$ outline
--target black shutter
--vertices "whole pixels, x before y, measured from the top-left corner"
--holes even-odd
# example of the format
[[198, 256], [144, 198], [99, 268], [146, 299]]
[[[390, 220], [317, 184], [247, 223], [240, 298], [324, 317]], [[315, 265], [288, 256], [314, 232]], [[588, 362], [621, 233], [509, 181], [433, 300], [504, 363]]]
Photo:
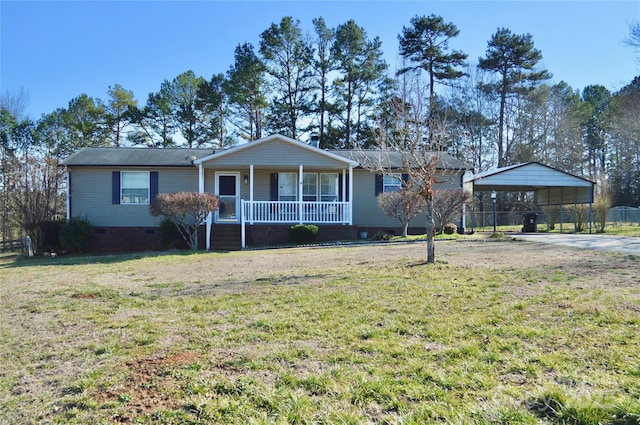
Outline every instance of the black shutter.
[[409, 174], [403, 173], [402, 175], [402, 179], [403, 187], [406, 187], [409, 180]]
[[112, 204], [120, 204], [121, 195], [120, 192], [121, 183], [120, 178], [120, 172], [118, 171], [113, 171], [112, 174]]
[[375, 196], [377, 196], [383, 192], [383, 190], [384, 178], [382, 174], [376, 174], [375, 177]]
[[158, 173], [157, 171], [153, 171], [151, 172], [150, 173], [150, 200], [149, 198], [150, 203], [156, 202], [155, 201], [158, 194]]
[[273, 201], [278, 201], [278, 174], [276, 173], [271, 173], [270, 176], [270, 200]]
[[342, 191], [343, 183], [342, 175], [339, 175], [338, 182], [338, 191], [339, 201], [342, 202], [346, 202], [350, 199], [349, 186], [349, 180], [350, 176], [351, 175], [347, 174], [346, 175], [344, 183], [346, 185], [346, 189], [345, 193], [346, 195], [346, 199], [342, 199], [342, 198], [343, 189]]

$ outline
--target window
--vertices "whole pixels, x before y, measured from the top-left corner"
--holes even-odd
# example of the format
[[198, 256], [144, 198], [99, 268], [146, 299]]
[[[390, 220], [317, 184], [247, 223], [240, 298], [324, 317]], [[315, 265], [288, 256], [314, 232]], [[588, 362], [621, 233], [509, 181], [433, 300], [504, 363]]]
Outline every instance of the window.
[[400, 190], [402, 186], [403, 181], [402, 174], [397, 173], [392, 175], [384, 175], [383, 179], [383, 192], [396, 192]]
[[317, 178], [318, 178], [317, 174], [311, 173], [303, 173], [303, 201], [308, 202], [313, 202], [317, 201]]
[[334, 202], [338, 200], [338, 173], [321, 173], [320, 176], [320, 200], [323, 202]]
[[[338, 192], [339, 192], [339, 173], [304, 173], [302, 185], [302, 200], [305, 202], [314, 202], [318, 201], [325, 202], [335, 202], [339, 200]], [[278, 201], [294, 201], [298, 200], [297, 195], [298, 177], [298, 173], [279, 173], [278, 178]]]
[[121, 171], [121, 204], [149, 204], [150, 193], [150, 183], [149, 172], [139, 172]]
[[296, 201], [297, 197], [297, 173], [279, 173], [278, 180], [278, 201]]

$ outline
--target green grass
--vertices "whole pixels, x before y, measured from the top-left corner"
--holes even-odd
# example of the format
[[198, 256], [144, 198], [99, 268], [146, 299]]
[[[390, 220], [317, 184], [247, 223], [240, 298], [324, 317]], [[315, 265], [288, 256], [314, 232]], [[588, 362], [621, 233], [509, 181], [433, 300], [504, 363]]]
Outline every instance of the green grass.
[[[640, 237], [640, 225], [636, 224], [622, 223], [607, 223], [604, 234], [609, 235]], [[539, 232], [546, 233], [574, 233], [574, 223], [564, 223], [562, 227], [562, 232], [560, 229], [560, 224], [556, 224], [554, 230], [548, 230], [546, 224], [537, 224], [537, 231]], [[522, 232], [522, 225], [506, 225], [504, 226], [497, 226], [496, 231], [504, 233], [507, 232]], [[493, 227], [490, 226], [476, 227], [473, 229], [478, 232], [493, 232]], [[588, 224], [586, 224], [584, 230], [578, 233], [589, 234], [589, 229]], [[596, 234], [595, 225], [592, 229], [592, 233]]]
[[[374, 253], [362, 247], [362, 261], [345, 260], [346, 248], [282, 250], [277, 257], [304, 264], [296, 255], [330, 256], [332, 266], [318, 270], [257, 267], [253, 278], [224, 277], [230, 260], [249, 265], [259, 260], [262, 252], [112, 256], [107, 258], [62, 258], [7, 264], [0, 269], [3, 302], [0, 347], [3, 369], [0, 373], [0, 423], [106, 424], [115, 423], [359, 424], [363, 423], [444, 424], [640, 424], [640, 280], [633, 286], [616, 282], [616, 273], [586, 257], [594, 275], [604, 273], [608, 278], [606, 286], [590, 277], [571, 274], [560, 264], [555, 269], [450, 265], [443, 254], [435, 266], [401, 255], [374, 267], [365, 260]], [[457, 255], [464, 255], [465, 243], [449, 242]], [[634, 259], [614, 256], [606, 264], [619, 261], [638, 266]], [[503, 241], [505, 254], [523, 245]]]

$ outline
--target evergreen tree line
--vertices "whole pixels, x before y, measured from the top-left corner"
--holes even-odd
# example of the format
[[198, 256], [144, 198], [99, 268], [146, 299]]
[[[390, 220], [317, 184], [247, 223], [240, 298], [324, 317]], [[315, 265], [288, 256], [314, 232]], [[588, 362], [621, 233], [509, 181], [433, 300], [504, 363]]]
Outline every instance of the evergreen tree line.
[[[577, 91], [564, 82], [550, 83], [551, 74], [541, 66], [542, 53], [535, 48], [531, 34], [515, 34], [501, 27], [489, 38], [485, 55], [473, 63], [464, 52], [450, 48], [460, 30], [439, 16], [416, 16], [398, 33], [400, 68], [393, 73], [383, 58], [382, 42], [352, 20], [331, 29], [322, 18], [313, 19], [311, 31], [302, 28], [300, 21], [288, 16], [261, 32], [258, 47], [246, 42], [235, 47], [233, 64], [224, 72], [205, 78], [189, 70], [160, 84], [159, 91], [150, 93], [143, 105], [131, 91], [117, 84], [108, 88], [105, 101], [83, 94], [71, 100], [66, 108], [60, 108], [34, 121], [23, 117], [24, 93], [3, 95], [0, 127], [2, 166], [2, 239], [7, 239], [17, 232], [16, 223], [23, 219], [14, 197], [17, 192], [48, 193], [40, 216], [52, 217], [63, 213], [65, 201], [60, 199], [61, 174], [54, 164], [83, 146], [211, 147], [224, 148], [277, 132], [304, 141], [317, 134], [320, 148], [376, 148], [382, 131], [386, 137], [400, 134], [408, 116], [420, 121], [425, 148], [444, 150], [472, 165], [476, 172], [528, 161], [538, 161], [592, 180], [607, 179], [614, 192], [616, 205], [640, 205], [640, 76], [614, 94], [598, 83]], [[629, 45], [638, 48], [637, 27], [631, 26]], [[33, 188], [30, 182], [49, 182]], [[23, 209], [36, 208], [25, 201]], [[398, 115], [399, 108], [408, 113]]]

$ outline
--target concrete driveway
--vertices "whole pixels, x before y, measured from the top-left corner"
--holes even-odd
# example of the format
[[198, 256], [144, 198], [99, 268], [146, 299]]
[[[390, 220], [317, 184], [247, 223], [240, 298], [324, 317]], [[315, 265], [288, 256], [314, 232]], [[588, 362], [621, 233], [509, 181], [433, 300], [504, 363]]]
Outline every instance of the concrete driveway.
[[632, 237], [605, 235], [587, 234], [564, 234], [542, 233], [519, 233], [514, 237], [524, 240], [575, 247], [579, 248], [615, 252], [633, 255], [640, 256], [640, 237]]

